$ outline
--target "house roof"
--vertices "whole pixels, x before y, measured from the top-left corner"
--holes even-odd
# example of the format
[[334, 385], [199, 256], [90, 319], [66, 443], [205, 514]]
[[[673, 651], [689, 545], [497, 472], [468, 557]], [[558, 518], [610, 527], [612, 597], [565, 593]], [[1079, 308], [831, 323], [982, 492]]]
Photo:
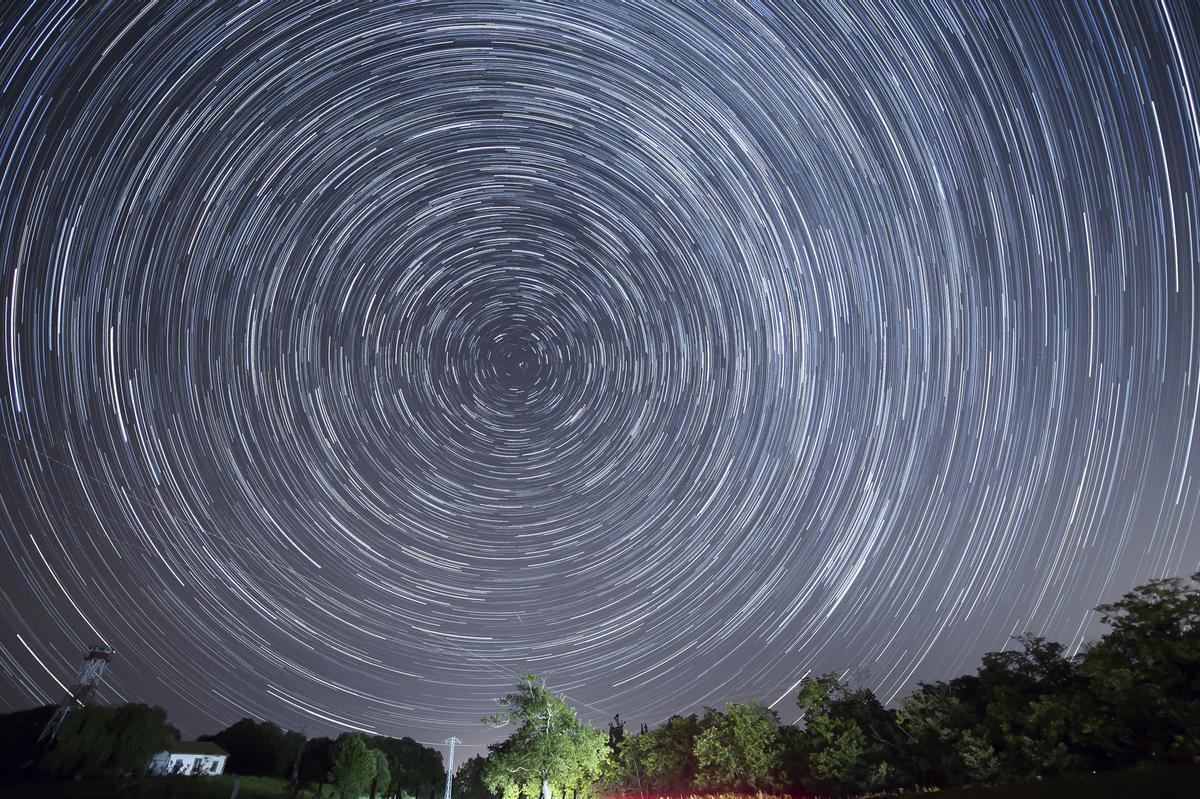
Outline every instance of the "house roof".
[[180, 754], [191, 755], [228, 756], [227, 752], [215, 743], [207, 741], [179, 741], [171, 745], [167, 750], [169, 754], [174, 755]]

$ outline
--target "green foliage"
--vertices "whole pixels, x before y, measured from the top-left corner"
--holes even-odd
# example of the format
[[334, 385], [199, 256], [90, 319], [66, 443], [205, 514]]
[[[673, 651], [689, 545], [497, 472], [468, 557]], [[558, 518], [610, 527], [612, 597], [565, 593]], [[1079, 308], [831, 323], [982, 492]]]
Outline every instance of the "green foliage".
[[381, 794], [386, 792], [390, 783], [390, 769], [387, 756], [381, 751], [377, 749], [370, 749], [369, 752], [372, 756], [374, 760], [374, 771], [372, 777], [377, 790], [377, 794]]
[[1068, 726], [1073, 708], [1085, 685], [1074, 661], [1066, 657], [1063, 646], [1032, 635], [1016, 638], [1022, 649], [985, 654], [977, 676], [968, 694], [973, 701], [978, 717], [975, 734], [996, 750], [1000, 771], [993, 780], [1051, 776], [1084, 767], [1084, 760], [1072, 753], [1079, 749]]
[[656, 729], [624, 739], [629, 752], [623, 755], [632, 766], [646, 790], [662, 793], [680, 793], [690, 790], [694, 783], [698, 769], [698, 760], [695, 754], [695, 742], [701, 731], [699, 719], [694, 715], [685, 716], [673, 716]]
[[725, 713], [709, 709], [702, 724], [702, 732], [696, 737], [693, 749], [697, 762], [697, 785], [706, 789], [734, 790], [745, 789], [763, 791], [778, 787], [781, 765], [782, 743], [775, 714], [760, 703], [754, 702], [746, 704], [727, 704]]
[[988, 782], [991, 777], [982, 780], [972, 777], [974, 766], [968, 767], [964, 753], [969, 750], [973, 759], [978, 754], [974, 743], [967, 743], [964, 739], [975, 722], [975, 716], [971, 708], [957, 694], [953, 685], [941, 682], [933, 684], [921, 684], [918, 689], [902, 700], [896, 713], [897, 728], [902, 732], [901, 743], [904, 749], [908, 769], [915, 784], [930, 786], [963, 785], [972, 782]]
[[390, 774], [390, 784], [385, 792], [389, 794], [429, 795], [441, 790], [445, 783], [445, 772], [440, 752], [407, 737], [399, 738], [376, 736], [365, 739], [368, 747], [382, 752], [387, 756]]
[[562, 698], [553, 695], [545, 685], [533, 675], [525, 675], [517, 685], [517, 690], [500, 700], [505, 711], [483, 719], [494, 726], [517, 725], [516, 729], [506, 741], [493, 746], [483, 773], [484, 784], [492, 791], [499, 791], [505, 799], [514, 799], [518, 796], [534, 797], [540, 794], [547, 799], [551, 792], [571, 791], [587, 796], [600, 776], [608, 757], [607, 736], [578, 720], [574, 711]]
[[1087, 730], [1110, 766], [1170, 762], [1200, 762], [1200, 572], [1193, 574], [1190, 585], [1177, 578], [1156, 580], [1138, 587], [1115, 603], [1100, 605], [1097, 610], [1111, 631], [1084, 654], [1080, 670], [1090, 678], [1091, 716]]
[[906, 781], [895, 765], [902, 749], [898, 743], [901, 733], [896, 724], [895, 712], [884, 708], [872, 692], [865, 688], [854, 689], [834, 672], [801, 680], [796, 702], [804, 713], [805, 727], [798, 737], [801, 755], [815, 783], [828, 792], [842, 794], [883, 791], [900, 786]]
[[56, 745], [40, 759], [39, 768], [45, 775], [63, 777], [97, 777], [145, 773], [153, 755], [167, 748], [177, 736], [177, 731], [167, 723], [166, 713], [163, 709], [140, 704], [128, 704], [123, 706], [77, 708], [68, 715], [59, 731]]
[[345, 733], [336, 740], [332, 748], [332, 763], [326, 779], [342, 799], [356, 799], [367, 791], [377, 768], [376, 760], [372, 752], [367, 749], [363, 736], [358, 733]]

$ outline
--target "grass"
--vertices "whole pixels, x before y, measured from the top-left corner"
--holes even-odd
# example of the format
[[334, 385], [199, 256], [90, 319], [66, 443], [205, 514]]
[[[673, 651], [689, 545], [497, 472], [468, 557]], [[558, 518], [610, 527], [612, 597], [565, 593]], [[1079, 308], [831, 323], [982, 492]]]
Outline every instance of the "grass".
[[[1060, 779], [1012, 783], [998, 787], [940, 791], [918, 794], [933, 799], [1193, 799], [1200, 794], [1200, 765], [1065, 777]], [[130, 779], [84, 780], [0, 785], [0, 797], [7, 799], [175, 799], [229, 799], [235, 779], [240, 779], [238, 799], [284, 799], [287, 795], [287, 781], [274, 778], [227, 775], [189, 777], [155, 777]], [[751, 799], [751, 797], [726, 794], [721, 799]], [[312, 792], [302, 791], [300, 799], [313, 799]]]
[[994, 787], [937, 791], [921, 795], [936, 799], [1192, 799], [1200, 795], [1200, 766], [1189, 766], [1077, 775], [1055, 779], [1016, 782]]

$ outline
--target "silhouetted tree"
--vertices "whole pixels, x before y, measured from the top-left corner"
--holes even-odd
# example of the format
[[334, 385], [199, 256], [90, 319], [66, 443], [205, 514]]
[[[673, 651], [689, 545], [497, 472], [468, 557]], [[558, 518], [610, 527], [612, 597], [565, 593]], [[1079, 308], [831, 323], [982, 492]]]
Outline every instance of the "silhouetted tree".
[[55, 711], [55, 706], [48, 705], [19, 711], [0, 716], [0, 780], [7, 781], [29, 776], [27, 767], [38, 757], [37, 742], [41, 732]]
[[39, 768], [44, 774], [57, 777], [99, 777], [145, 774], [154, 754], [168, 748], [178, 737], [178, 731], [167, 723], [167, 713], [161, 708], [138, 704], [128, 704], [123, 706], [77, 708], [69, 714], [59, 730], [55, 746], [40, 759]]
[[326, 783], [327, 775], [332, 766], [332, 760], [334, 740], [328, 737], [320, 737], [306, 741], [300, 762], [300, 782], [307, 785], [320, 785]]
[[621, 720], [619, 713], [614, 716], [613, 720], [609, 725], [609, 731], [608, 736], [610, 749], [616, 751], [624, 738], [624, 724]]
[[458, 769], [454, 778], [453, 793], [455, 799], [499, 799], [500, 794], [489, 789], [484, 782], [483, 775], [487, 762], [486, 758], [477, 755], [467, 759]]
[[244, 718], [213, 735], [203, 736], [199, 740], [214, 742], [230, 753], [226, 768], [229, 772], [248, 775], [289, 778], [297, 750], [303, 741], [303, 735], [283, 730], [280, 726], [272, 722]]
[[1102, 752], [1107, 765], [1118, 766], [1174, 762], [1194, 762], [1200, 758], [1200, 571], [1192, 575], [1190, 584], [1178, 578], [1155, 580], [1134, 589], [1117, 602], [1097, 606], [1103, 622], [1112, 629], [1082, 655], [1081, 671], [1089, 678], [1090, 715], [1086, 732], [1090, 741]]

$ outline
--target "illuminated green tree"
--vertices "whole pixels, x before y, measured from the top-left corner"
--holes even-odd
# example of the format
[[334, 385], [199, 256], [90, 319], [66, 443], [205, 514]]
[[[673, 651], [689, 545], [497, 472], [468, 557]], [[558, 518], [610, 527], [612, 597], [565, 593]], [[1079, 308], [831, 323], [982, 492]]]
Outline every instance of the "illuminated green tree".
[[483, 719], [488, 723], [499, 727], [512, 725], [517, 728], [507, 740], [493, 746], [482, 777], [489, 790], [500, 791], [505, 799], [515, 799], [519, 796], [550, 798], [552, 789], [588, 794], [599, 777], [608, 755], [607, 737], [599, 731], [579, 721], [573, 709], [560, 697], [554, 696], [542, 681], [533, 675], [525, 675], [517, 685], [517, 691], [499, 700], [506, 710]]
[[333, 786], [336, 793], [344, 799], [356, 799], [368, 790], [372, 777], [376, 774], [377, 765], [374, 753], [367, 748], [362, 735], [358, 733], [344, 733], [334, 742], [332, 753], [332, 765], [327, 776], [327, 781]]
[[725, 713], [710, 710], [702, 723], [702, 731], [696, 739], [694, 747], [698, 767], [697, 782], [701, 788], [734, 791], [744, 789], [763, 791], [778, 787], [781, 768], [782, 741], [780, 737], [778, 720], [773, 712], [758, 702], [743, 704], [727, 704]]

